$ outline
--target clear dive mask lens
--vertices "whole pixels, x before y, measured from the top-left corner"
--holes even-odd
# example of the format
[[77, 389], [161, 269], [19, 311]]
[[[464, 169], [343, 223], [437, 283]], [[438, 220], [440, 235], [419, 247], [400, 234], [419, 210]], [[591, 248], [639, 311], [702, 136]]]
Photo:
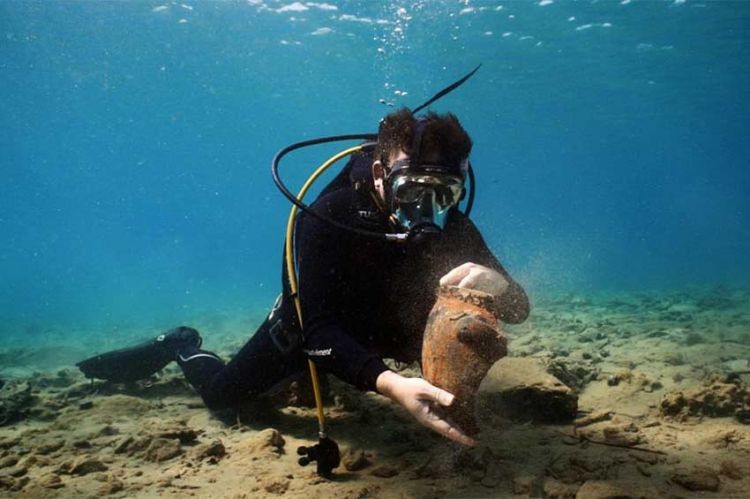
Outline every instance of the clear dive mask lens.
[[395, 177], [391, 182], [392, 208], [394, 214], [402, 226], [409, 230], [419, 227], [430, 226], [441, 229], [445, 226], [448, 210], [459, 203], [463, 190], [463, 183], [460, 178], [454, 176], [442, 174], [402, 174]]
[[460, 199], [463, 189], [463, 183], [459, 178], [446, 175], [400, 175], [393, 180], [392, 187], [392, 191], [394, 199], [397, 203], [414, 203], [419, 202], [427, 195], [434, 194], [434, 201], [437, 206], [444, 209], [449, 208], [457, 204]]

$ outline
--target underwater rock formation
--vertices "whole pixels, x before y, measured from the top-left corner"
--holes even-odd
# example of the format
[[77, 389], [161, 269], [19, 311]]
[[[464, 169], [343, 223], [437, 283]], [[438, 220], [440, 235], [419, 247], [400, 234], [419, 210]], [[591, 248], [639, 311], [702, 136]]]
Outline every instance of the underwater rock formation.
[[685, 420], [690, 417], [725, 417], [734, 415], [740, 422], [744, 422], [743, 415], [750, 410], [750, 393], [742, 383], [727, 383], [716, 381], [707, 386], [669, 393], [663, 398], [660, 404], [660, 412], [662, 416], [671, 417], [680, 420]]
[[30, 383], [27, 381], [11, 381], [0, 388], [0, 426], [11, 424], [26, 418], [30, 409], [34, 402]]
[[495, 313], [494, 297], [487, 293], [450, 286], [441, 286], [437, 301], [429, 315], [423, 340], [422, 367], [424, 377], [431, 383], [452, 393], [456, 398], [453, 404], [445, 412], [469, 436], [479, 432], [474, 413], [474, 403], [476, 391], [492, 364], [507, 354], [507, 341]]
[[496, 413], [501, 414], [515, 420], [548, 423], [566, 422], [574, 419], [578, 409], [578, 396], [574, 391], [552, 375], [548, 373], [541, 361], [529, 357], [515, 358], [508, 357], [497, 362], [491, 369], [480, 388], [481, 404]]

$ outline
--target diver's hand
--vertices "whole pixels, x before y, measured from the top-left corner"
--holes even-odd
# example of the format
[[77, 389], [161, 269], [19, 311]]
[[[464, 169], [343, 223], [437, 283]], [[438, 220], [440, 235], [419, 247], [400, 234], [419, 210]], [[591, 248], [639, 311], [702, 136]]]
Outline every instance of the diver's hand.
[[467, 446], [474, 446], [476, 441], [466, 435], [459, 429], [440, 417], [433, 409], [436, 405], [449, 406], [454, 401], [454, 396], [446, 391], [434, 386], [422, 378], [407, 378], [391, 371], [385, 371], [378, 376], [376, 383], [377, 391], [403, 406], [418, 422], [445, 437]]
[[505, 277], [493, 269], [473, 263], [468, 262], [453, 269], [440, 279], [440, 285], [451, 285], [474, 290], [486, 292], [498, 297], [502, 296], [509, 286], [509, 283]]

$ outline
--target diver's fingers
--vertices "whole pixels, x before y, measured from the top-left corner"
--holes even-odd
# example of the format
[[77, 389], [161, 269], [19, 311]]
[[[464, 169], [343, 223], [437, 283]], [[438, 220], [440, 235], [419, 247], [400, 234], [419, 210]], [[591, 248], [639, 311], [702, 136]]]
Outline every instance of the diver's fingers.
[[460, 288], [473, 289], [477, 289], [481, 290], [479, 285], [479, 281], [481, 276], [481, 274], [477, 272], [470, 272], [470, 273], [460, 280], [460, 282], [456, 285]]
[[508, 280], [496, 271], [485, 267], [476, 266], [456, 285], [460, 288], [470, 289], [489, 293], [495, 296], [499, 296], [503, 295], [509, 286]]
[[434, 401], [440, 405], [446, 407], [451, 406], [455, 399], [454, 395], [446, 391], [436, 387], [434, 397]]
[[459, 282], [470, 273], [474, 265], [474, 264], [469, 262], [461, 265], [453, 269], [440, 279], [439, 284], [442, 285], [458, 285]]
[[437, 387], [430, 385], [429, 390], [425, 395], [424, 399], [438, 404], [442, 406], [447, 407], [453, 403], [455, 396], [449, 392]]
[[441, 419], [434, 419], [427, 424], [432, 430], [449, 439], [466, 446], [472, 446], [476, 445], [476, 441], [462, 432], [462, 431], [445, 420]]
[[[455, 396], [449, 392], [434, 385], [422, 378], [411, 378], [419, 381], [416, 381], [418, 388], [416, 392], [416, 397], [423, 405], [425, 409], [429, 409], [430, 405], [434, 403], [444, 406], [449, 406], [453, 403]], [[426, 402], [430, 404], [425, 404]]]

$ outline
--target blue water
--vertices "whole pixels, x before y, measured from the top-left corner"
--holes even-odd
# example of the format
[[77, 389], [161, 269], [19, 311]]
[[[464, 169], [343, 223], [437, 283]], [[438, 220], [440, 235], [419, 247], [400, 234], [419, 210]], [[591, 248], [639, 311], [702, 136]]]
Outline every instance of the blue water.
[[[279, 291], [281, 248], [289, 205], [272, 184], [269, 164], [275, 151], [291, 142], [331, 134], [376, 131], [377, 121], [394, 106], [415, 106], [481, 62], [477, 76], [432, 108], [456, 113], [475, 140], [473, 162], [479, 181], [474, 217], [494, 251], [535, 298], [566, 290], [589, 292], [749, 284], [750, 275], [750, 2], [669, 1], [533, 2], [381, 2], [329, 1], [325, 3], [251, 2], [53, 2], [0, 1], [0, 172], [0, 338], [19, 338], [50, 330], [103, 332], [118, 327], [160, 328], [218, 311], [259, 314]], [[335, 149], [323, 147], [296, 155], [283, 165], [286, 179], [295, 186]]]

